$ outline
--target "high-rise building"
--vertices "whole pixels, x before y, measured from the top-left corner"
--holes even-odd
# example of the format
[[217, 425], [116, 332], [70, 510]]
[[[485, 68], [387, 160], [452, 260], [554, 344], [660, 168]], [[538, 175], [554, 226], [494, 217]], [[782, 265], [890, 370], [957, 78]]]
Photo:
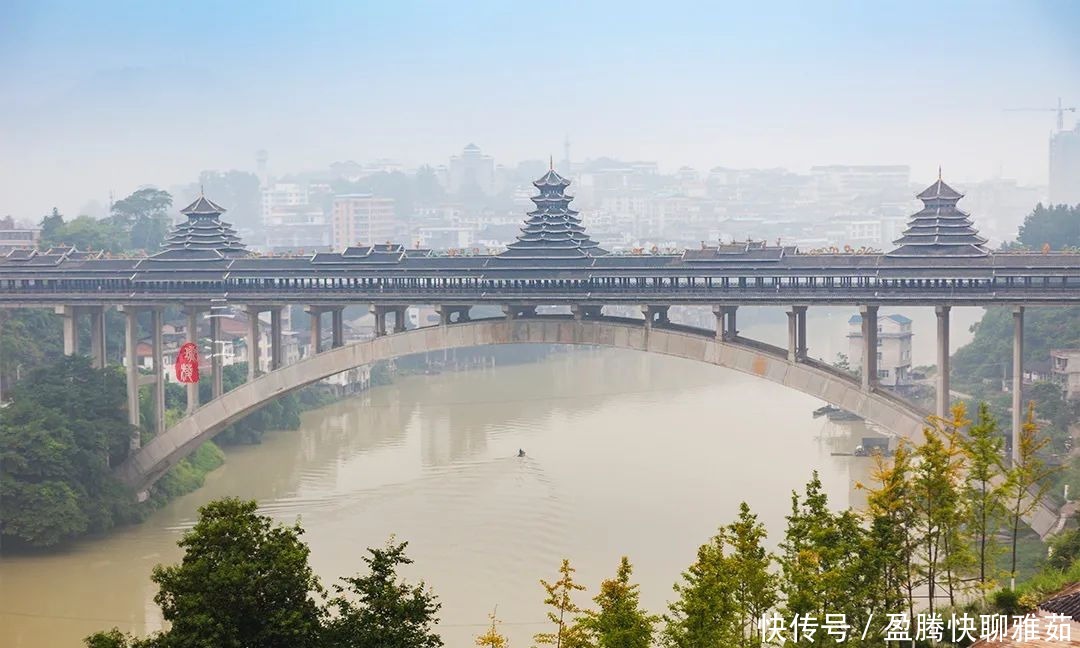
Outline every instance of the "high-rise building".
[[1080, 122], [1070, 131], [1061, 130], [1052, 136], [1050, 142], [1049, 167], [1049, 200], [1051, 204], [1066, 204], [1071, 205], [1080, 204]]
[[335, 250], [342, 250], [353, 245], [371, 245], [389, 242], [395, 237], [395, 200], [388, 198], [381, 198], [365, 193], [335, 195], [332, 210], [332, 243]]
[[469, 144], [464, 149], [461, 155], [451, 157], [448, 172], [448, 190], [453, 193], [458, 193], [464, 190], [476, 190], [489, 195], [495, 192], [495, 167], [493, 158], [482, 154], [480, 149], [474, 144]]
[[271, 222], [274, 209], [281, 207], [291, 207], [305, 204], [309, 201], [307, 189], [302, 185], [294, 183], [277, 183], [264, 187], [261, 192], [261, 212], [263, 225]]

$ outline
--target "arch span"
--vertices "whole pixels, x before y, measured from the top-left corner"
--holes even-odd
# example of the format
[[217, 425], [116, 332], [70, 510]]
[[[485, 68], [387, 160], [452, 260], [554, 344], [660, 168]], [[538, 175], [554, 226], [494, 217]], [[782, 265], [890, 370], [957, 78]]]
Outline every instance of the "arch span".
[[411, 354], [474, 346], [527, 343], [589, 345], [652, 352], [704, 362], [741, 371], [796, 389], [852, 412], [903, 437], [915, 439], [920, 434], [926, 413], [891, 395], [880, 392], [866, 393], [853, 377], [816, 362], [790, 362], [782, 349], [749, 341], [726, 342], [718, 339], [709, 331], [676, 326], [647, 328], [642, 321], [609, 318], [578, 320], [552, 316], [523, 319], [498, 318], [416, 329], [332, 349], [269, 373], [212, 400], [150, 442], [115, 471], [122, 482], [143, 492], [178, 462], [229, 425], [273, 399], [353, 367]]

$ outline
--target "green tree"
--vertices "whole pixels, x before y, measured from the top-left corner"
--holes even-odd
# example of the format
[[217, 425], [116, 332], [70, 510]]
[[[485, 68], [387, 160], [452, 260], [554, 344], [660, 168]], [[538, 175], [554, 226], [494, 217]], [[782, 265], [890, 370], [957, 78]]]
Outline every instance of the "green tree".
[[580, 622], [581, 626], [589, 636], [591, 644], [599, 648], [649, 648], [652, 644], [653, 628], [659, 617], [649, 614], [640, 606], [639, 595], [639, 585], [631, 583], [632, 567], [628, 558], [624, 556], [621, 560], [614, 579], [604, 580], [601, 584], [599, 593], [593, 599], [598, 609], [586, 611]]
[[776, 605], [778, 600], [777, 577], [771, 570], [773, 558], [763, 545], [768, 533], [746, 503], [741, 502], [738, 519], [726, 527], [724, 533], [731, 550], [728, 562], [734, 577], [734, 600], [736, 614], [740, 621], [742, 636], [737, 646], [760, 646], [760, 619]]
[[1061, 205], [1045, 206], [1039, 203], [1025, 219], [1018, 231], [1018, 241], [1025, 246], [1037, 250], [1048, 244], [1054, 250], [1080, 247], [1080, 205], [1072, 206]]
[[994, 587], [996, 557], [997, 551], [996, 536], [1007, 514], [1005, 506], [1005, 487], [1003, 457], [1003, 440], [998, 431], [998, 423], [991, 413], [988, 405], [984, 402], [979, 405], [976, 421], [970, 427], [963, 445], [966, 461], [965, 498], [969, 503], [967, 524], [971, 532], [975, 547], [978, 584], [983, 596]]
[[168, 192], [152, 188], [142, 188], [113, 204], [110, 221], [128, 233], [130, 248], [152, 252], [159, 248], [168, 231], [169, 221], [167, 211], [172, 204], [172, 197]]
[[663, 643], [670, 648], [698, 648], [704, 646], [725, 646], [736, 645], [741, 637], [740, 619], [734, 596], [735, 578], [724, 555], [724, 539], [722, 535], [717, 535], [698, 549], [696, 562], [683, 573], [681, 582], [673, 585], [679, 599], [669, 604], [669, 612], [664, 618]]
[[1040, 455], [1050, 440], [1040, 434], [1035, 418], [1034, 402], [1029, 402], [1025, 419], [1022, 425], [1016, 457], [1017, 461], [1007, 470], [1007, 497], [1010, 507], [1011, 536], [1010, 590], [1015, 588], [1017, 557], [1017, 545], [1021, 519], [1038, 508], [1045, 498], [1050, 486], [1050, 477], [1058, 470], [1047, 464]]
[[557, 648], [574, 648], [585, 644], [585, 630], [579, 625], [574, 623], [576, 616], [583, 611], [573, 601], [574, 591], [584, 591], [585, 587], [575, 582], [573, 576], [575, 570], [568, 559], [563, 559], [559, 571], [560, 578], [552, 583], [542, 580], [540, 581], [547, 594], [544, 603], [551, 608], [547, 613], [547, 617], [556, 627], [553, 633], [538, 633], [533, 637], [536, 644], [553, 645]]
[[872, 486], [858, 485], [867, 489], [868, 544], [866, 561], [877, 568], [872, 578], [871, 595], [866, 602], [868, 607], [888, 613], [897, 613], [906, 607], [910, 619], [914, 617], [915, 565], [915, 515], [914, 490], [912, 486], [912, 451], [907, 443], [901, 442], [890, 460], [878, 455], [872, 477], [874, 481]]
[[369, 548], [364, 560], [370, 571], [369, 575], [341, 578], [347, 587], [335, 584], [336, 597], [329, 602], [336, 614], [327, 625], [327, 646], [338, 648], [438, 648], [444, 644], [432, 627], [439, 621], [436, 615], [441, 606], [436, 597], [422, 582], [413, 586], [398, 578], [397, 569], [413, 562], [405, 553], [407, 542], [395, 543], [392, 539], [382, 548]]
[[15, 546], [48, 547], [61, 544], [87, 533], [99, 533], [140, 517], [133, 495], [113, 478], [109, 468], [126, 458], [132, 428], [126, 421], [124, 376], [115, 368], [94, 370], [85, 357], [65, 357], [53, 365], [34, 370], [11, 390], [12, 402], [0, 412], [0, 539]]
[[161, 588], [155, 600], [171, 627], [160, 636], [161, 646], [238, 648], [250, 646], [265, 648], [320, 647], [322, 610], [311, 595], [323, 591], [308, 562], [309, 548], [300, 540], [304, 530], [299, 526], [274, 526], [270, 518], [257, 513], [255, 502], [230, 498], [212, 502], [200, 508], [199, 522], [177, 543], [186, 551], [179, 565], [154, 567], [152, 579]]

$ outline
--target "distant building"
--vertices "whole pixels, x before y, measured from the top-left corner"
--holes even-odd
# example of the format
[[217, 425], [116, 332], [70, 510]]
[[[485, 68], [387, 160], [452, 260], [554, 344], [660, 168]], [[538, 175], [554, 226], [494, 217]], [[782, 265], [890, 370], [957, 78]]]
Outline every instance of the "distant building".
[[451, 157], [448, 172], [448, 190], [452, 193], [457, 193], [470, 188], [474, 188], [487, 195], [493, 194], [495, 189], [495, 167], [493, 158], [482, 154], [480, 149], [474, 144], [469, 144], [464, 149], [461, 155]]
[[37, 228], [17, 226], [12, 216], [0, 219], [0, 254], [5, 254], [16, 249], [35, 249], [38, 243], [41, 229]]
[[268, 220], [264, 220], [262, 232], [265, 238], [264, 246], [270, 253], [330, 251], [331, 245], [331, 227], [321, 206], [309, 204], [299, 204], [287, 206], [274, 206]]
[[1061, 386], [1069, 400], [1080, 398], [1080, 349], [1052, 349], [1050, 353], [1051, 361], [1050, 367], [1052, 380]]
[[1080, 204], [1080, 122], [1070, 131], [1060, 131], [1051, 136], [1049, 151], [1049, 200], [1051, 204], [1066, 204], [1071, 205]]
[[303, 185], [292, 183], [276, 183], [261, 190], [261, 212], [263, 224], [270, 222], [276, 208], [304, 205], [308, 203], [308, 191]]
[[332, 245], [335, 250], [342, 250], [353, 245], [371, 245], [389, 242], [394, 238], [396, 225], [395, 216], [395, 203], [393, 199], [376, 197], [372, 194], [347, 194], [337, 196], [333, 199], [332, 218]]
[[[898, 314], [893, 314], [879, 318], [877, 340], [878, 375], [879, 383], [884, 386], [895, 387], [906, 385], [909, 381], [912, 353], [912, 340], [911, 319]], [[851, 367], [858, 367], [862, 365], [862, 320], [860, 315], [854, 315], [849, 320], [849, 345], [848, 362]]]

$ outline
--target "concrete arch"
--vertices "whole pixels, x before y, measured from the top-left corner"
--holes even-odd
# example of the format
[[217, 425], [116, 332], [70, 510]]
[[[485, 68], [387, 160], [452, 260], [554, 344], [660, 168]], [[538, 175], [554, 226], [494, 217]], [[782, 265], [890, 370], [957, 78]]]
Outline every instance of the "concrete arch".
[[642, 321], [609, 318], [578, 320], [561, 317], [540, 317], [524, 319], [489, 319], [412, 330], [332, 349], [272, 372], [244, 384], [211, 401], [145, 445], [138, 453], [116, 469], [118, 479], [139, 491], [145, 490], [180, 460], [229, 425], [273, 399], [350, 368], [411, 354], [474, 346], [529, 343], [587, 345], [652, 352], [704, 362], [736, 370], [782, 384], [848, 410], [903, 437], [918, 439], [927, 414], [901, 399], [883, 392], [866, 393], [853, 377], [817, 362], [790, 362], [782, 349], [747, 340], [723, 342], [708, 331], [675, 326], [646, 328]]

